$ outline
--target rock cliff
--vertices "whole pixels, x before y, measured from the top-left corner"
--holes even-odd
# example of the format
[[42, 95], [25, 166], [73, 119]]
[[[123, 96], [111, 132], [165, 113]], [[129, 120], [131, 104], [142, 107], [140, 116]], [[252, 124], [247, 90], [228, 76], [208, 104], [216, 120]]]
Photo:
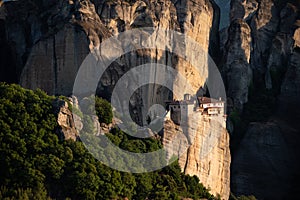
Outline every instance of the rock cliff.
[[164, 125], [164, 133], [162, 138], [164, 146], [168, 153], [169, 159], [173, 156], [179, 157], [179, 164], [183, 172], [190, 175], [196, 175], [206, 187], [210, 188], [211, 192], [215, 195], [220, 195], [222, 199], [228, 199], [230, 191], [230, 165], [231, 159], [229, 147], [229, 135], [224, 125], [224, 119], [217, 120], [211, 117], [198, 113], [194, 113], [190, 123], [194, 123], [186, 129], [184, 126], [180, 126], [173, 123], [172, 119], [166, 119]]
[[44, 40], [41, 40], [33, 46], [20, 78], [20, 84], [24, 87], [33, 89], [40, 88], [46, 91], [50, 94], [58, 94], [71, 95], [72, 90], [77, 71], [89, 51], [87, 47], [88, 42], [84, 33], [78, 30], [74, 27], [65, 27], [53, 36]]
[[76, 121], [77, 123], [78, 116], [72, 114], [72, 111], [71, 111], [67, 102], [63, 100], [57, 99], [55, 99], [53, 103], [54, 112], [57, 116], [57, 120], [59, 127], [57, 127], [58, 136], [59, 135], [61, 140], [66, 140], [70, 139], [76, 141], [79, 135], [77, 129], [75, 128], [80, 126], [75, 126]]
[[[213, 25], [213, 8], [209, 1], [204, 1], [199, 1], [144, 1], [135, 1], [125, 2], [121, 1], [99, 2], [95, 3], [96, 9], [101, 19], [110, 32], [114, 34], [119, 32], [136, 28], [149, 26], [161, 29], [168, 29], [183, 32], [199, 43], [204, 51], [208, 52], [211, 32]], [[153, 49], [141, 50], [122, 56], [111, 65], [103, 77], [97, 91], [103, 94], [112, 90], [120, 78], [133, 67], [148, 63], [157, 63], [174, 67], [193, 85], [194, 94], [204, 84], [208, 75], [208, 70], [204, 68], [203, 73], [199, 75], [195, 70], [191, 64], [187, 62], [182, 58], [168, 52], [153, 48]], [[139, 124], [145, 123], [145, 116], [140, 117], [133, 113], [141, 113], [141, 105], [147, 105], [151, 106], [155, 103], [159, 103], [163, 105], [165, 100], [172, 98], [172, 94], [165, 87], [148, 87], [137, 92], [131, 99], [131, 113]], [[156, 94], [149, 98], [144, 98], [150, 94]], [[165, 48], [170, 49], [169, 46]]]
[[[199, 43], [204, 51], [212, 53], [215, 59], [219, 56], [219, 39], [218, 33], [220, 12], [217, 5], [212, 1], [206, 0], [161, 0], [129, 1], [113, 0], [105, 1], [83, 0], [60, 0], [56, 1], [24, 0], [8, 3], [0, 10], [1, 41], [0, 51], [7, 51], [5, 60], [12, 60], [16, 62], [8, 62], [1, 63], [1, 71], [8, 71], [9, 79], [19, 82], [22, 86], [32, 89], [41, 88], [49, 94], [62, 95], [70, 95], [78, 69], [89, 52], [98, 55], [100, 42], [114, 34], [140, 27], [150, 27], [175, 30], [186, 34]], [[196, 158], [204, 146], [200, 147], [198, 142], [204, 141], [207, 133], [200, 128], [196, 132], [196, 146], [190, 147], [196, 152], [187, 159], [179, 159], [185, 173], [198, 175], [201, 182], [215, 193], [221, 194], [222, 198], [228, 198], [229, 192], [229, 175], [230, 155], [228, 147], [229, 143], [228, 133], [222, 128], [217, 128], [224, 134], [218, 139], [217, 146], [203, 159]], [[208, 70], [204, 68], [200, 77], [194, 70], [191, 64], [187, 62], [182, 58], [168, 52], [164, 52], [157, 49], [150, 49], [123, 55], [110, 66], [100, 81], [97, 93], [108, 98], [119, 78], [132, 68], [139, 65], [152, 62], [172, 66], [182, 73], [192, 85], [194, 94], [204, 85], [208, 75]], [[173, 98], [171, 92], [162, 87], [149, 87], [137, 92], [131, 99], [131, 111], [136, 122], [143, 123], [143, 119], [134, 113], [139, 113], [141, 105], [151, 105], [155, 102], [163, 104], [166, 99]], [[75, 139], [77, 136], [68, 110], [65, 105], [57, 105], [58, 121], [65, 138]], [[151, 93], [151, 98], [140, 98]], [[199, 169], [194, 168], [195, 164], [199, 165]], [[1, 76], [1, 80], [6, 80], [5, 76]]]
[[[15, 79], [23, 86], [31, 89], [40, 88], [50, 94], [65, 95], [70, 95], [78, 69], [89, 52], [99, 55], [99, 45], [101, 41], [117, 33], [139, 27], [152, 27], [179, 31], [188, 35], [200, 44], [205, 53], [210, 49], [213, 54], [218, 55], [218, 36], [217, 32], [219, 23], [218, 7], [207, 0], [187, 1], [106, 1], [72, 0], [66, 1], [62, 0], [55, 2], [25, 1], [21, 0], [14, 4], [10, 3], [5, 6], [5, 14], [3, 18], [6, 39], [3, 43], [9, 42], [17, 45], [10, 45], [12, 49], [8, 49], [16, 58], [16, 63], [9, 67], [1, 66], [4, 70], [11, 69]], [[98, 92], [104, 96], [108, 96], [118, 81], [130, 68], [147, 63], [158, 63], [174, 67], [186, 77], [193, 86], [194, 92], [204, 85], [208, 75], [208, 70], [204, 67], [201, 76], [194, 70], [192, 65], [176, 55], [156, 49], [143, 50], [122, 56], [112, 64], [100, 81]], [[171, 93], [160, 88], [164, 95], [158, 103], [164, 103], [165, 97], [171, 97]], [[133, 105], [132, 112], [136, 112], [140, 109], [138, 105]], [[140, 97], [136, 94], [132, 102], [140, 102]], [[15, 7], [21, 8], [15, 11]]]
[[[14, 2], [7, 2], [0, 9], [0, 81], [17, 82], [30, 89], [40, 88], [51, 94], [71, 95], [77, 71], [86, 56], [91, 52], [95, 55], [99, 54], [99, 45], [101, 41], [117, 33], [135, 28], [151, 26], [157, 28], [176, 30], [187, 34], [202, 45], [203, 50], [209, 51], [221, 70], [226, 88], [230, 107], [229, 112], [236, 110], [242, 114], [250, 95], [263, 91], [273, 91], [277, 103], [272, 115], [267, 120], [257, 122], [253, 119], [241, 136], [241, 143], [245, 148], [235, 147], [231, 177], [233, 192], [239, 194], [253, 194], [260, 198], [275, 198], [271, 193], [277, 190], [280, 181], [287, 181], [291, 188], [297, 188], [296, 180], [291, 177], [300, 177], [296, 169], [299, 165], [296, 158], [299, 157], [297, 143], [299, 143], [299, 100], [300, 30], [299, 3], [294, 0], [285, 1], [279, 0], [230, 0], [230, 14], [228, 14], [229, 1], [216, 0], [221, 9], [211, 0], [158, 0], [131, 1], [111, 0], [104, 1], [86, 0], [60, 0], [56, 1], [26, 0], [19, 0]], [[209, 71], [203, 70], [202, 76], [197, 76], [190, 63], [175, 55], [155, 49], [149, 49], [123, 55], [110, 66], [100, 81], [97, 93], [108, 98], [120, 78], [133, 67], [143, 64], [153, 62], [175, 67], [191, 82], [195, 91], [204, 85]], [[197, 142], [191, 145], [185, 157], [180, 157], [180, 164], [186, 173], [198, 175], [205, 186], [210, 186], [212, 191], [227, 197], [229, 189], [228, 184], [230, 156], [228, 150], [228, 135], [222, 130], [223, 135], [209, 155], [201, 161], [195, 157], [204, 147]], [[164, 104], [163, 100], [174, 98], [167, 88], [153, 86], [137, 91], [131, 100], [132, 115], [135, 121], [142, 124], [145, 120], [133, 113], [140, 113], [141, 105], [152, 105], [154, 102]], [[257, 176], [266, 173], [273, 185], [265, 187], [264, 191], [259, 189], [259, 182], [266, 182]], [[205, 129], [194, 130], [195, 141], [201, 142], [206, 136]], [[173, 129], [179, 128], [167, 121], [166, 138], [175, 133]], [[296, 194], [295, 190], [285, 188], [285, 193]], [[61, 115], [61, 124], [67, 123], [66, 116]], [[141, 99], [144, 95], [153, 94], [150, 99]], [[219, 35], [216, 34], [219, 24], [222, 29]], [[283, 153], [278, 153], [278, 149], [282, 149]], [[282, 173], [287, 177], [277, 176]], [[267, 156], [274, 153], [278, 156]], [[281, 192], [278, 197], [285, 196]], [[287, 167], [291, 167], [288, 173]], [[232, 138], [236, 137], [233, 132]], [[257, 175], [254, 179], [253, 174]]]
[[[232, 189], [236, 194], [253, 195], [259, 199], [285, 199], [294, 192], [293, 186], [295, 186], [295, 180], [292, 179], [298, 174], [295, 173], [296, 167], [294, 160], [296, 155], [294, 151], [297, 150], [291, 148], [289, 143], [292, 135], [285, 130], [277, 124], [278, 122], [270, 122], [266, 123], [250, 123], [248, 130], [240, 144], [239, 148], [236, 152], [232, 164], [232, 169], [231, 173], [234, 174], [231, 185]], [[281, 126], [284, 124], [281, 121]]]
[[[296, 27], [296, 22], [299, 17], [299, 5], [296, 3], [283, 3], [280, 1], [265, 0], [259, 1], [254, 0], [246, 1], [232, 0], [230, 16], [231, 21], [230, 26], [226, 34], [222, 33], [223, 37], [228, 38], [221, 41], [227, 41], [223, 51], [224, 57], [222, 67], [225, 72], [224, 77], [231, 75], [229, 64], [236, 62], [235, 66], [247, 65], [241, 76], [241, 70], [232, 73], [241, 77], [239, 86], [237, 82], [233, 84], [235, 88], [231, 89], [230, 81], [227, 85], [228, 96], [232, 98], [236, 108], [240, 109], [244, 103], [248, 102], [248, 88], [250, 83], [257, 87], [270, 89], [281, 86], [276, 85], [281, 79], [280, 75], [284, 74], [287, 69], [287, 66], [292, 53], [292, 46], [295, 40], [293, 37]], [[232, 51], [238, 51], [245, 55], [235, 55]], [[234, 28], [239, 26], [245, 28]], [[236, 92], [233, 95], [231, 91]]]
[[[231, 26], [235, 24], [237, 20], [241, 21], [249, 26], [250, 35], [242, 40], [248, 44], [249, 39], [251, 40], [250, 44], [241, 48], [241, 52], [250, 51], [250, 58], [248, 63], [253, 75], [252, 77], [245, 73], [239, 80], [250, 80], [252, 100], [256, 96], [268, 96], [276, 101], [275, 105], [273, 109], [266, 119], [256, 121], [251, 117], [249, 127], [243, 132], [239, 132], [240, 135], [233, 135], [232, 139], [241, 138], [237, 144], [233, 144], [231, 174], [231, 186], [232, 192], [238, 195], [244, 194], [248, 195], [253, 194], [259, 199], [273, 199], [294, 198], [297, 194], [294, 188], [298, 188], [299, 184], [295, 180], [299, 179], [299, 174], [298, 169], [300, 165], [298, 160], [299, 154], [299, 148], [295, 144], [300, 142], [299, 123], [299, 107], [297, 102], [299, 102], [299, 90], [298, 71], [300, 62], [299, 57], [299, 11], [300, 5], [295, 1], [271, 1], [267, 0], [255, 1], [245, 1], [233, 0], [231, 4]], [[235, 87], [236, 95], [229, 95], [230, 97], [237, 98], [239, 93], [248, 94], [248, 87]], [[230, 27], [228, 33], [227, 47], [240, 46], [240, 40], [230, 40]], [[242, 105], [250, 99], [246, 97], [244, 103], [240, 105], [233, 101], [234, 107], [238, 108], [245, 107]], [[238, 30], [234, 32], [241, 38], [245, 34]], [[271, 104], [271, 102], [262, 102], [263, 97], [258, 104], [265, 105]], [[228, 49], [224, 52], [227, 59], [228, 54], [232, 50]], [[234, 55], [233, 57], [237, 62], [240, 56]], [[230, 85], [227, 84], [228, 92], [230, 91]], [[256, 113], [246, 113], [254, 116]], [[249, 117], [245, 116], [243, 118], [249, 119]], [[226, 67], [226, 58], [224, 60], [225, 65]], [[260, 115], [260, 111], [256, 115]]]
[[287, 99], [291, 100], [295, 102], [299, 101], [299, 95], [298, 95], [300, 91], [298, 85], [299, 87], [300, 81], [300, 70], [300, 51], [299, 53], [300, 45], [300, 24], [298, 24], [298, 26], [294, 32], [292, 37], [293, 39], [293, 43], [292, 50], [288, 59], [287, 66], [287, 71], [284, 78], [281, 88], [281, 98], [283, 99]]
[[225, 47], [227, 50], [225, 53], [225, 63], [223, 67], [223, 77], [225, 77], [225, 83], [227, 86], [227, 97], [232, 99], [234, 105], [238, 110], [242, 110], [243, 104], [248, 101], [248, 88], [252, 79], [252, 70], [250, 66], [251, 38], [251, 30], [247, 23], [241, 19], [235, 19], [231, 24], [228, 30], [228, 39]]
[[[213, 17], [214, 10], [212, 5], [208, 0], [186, 1], [116, 1], [105, 1], [73, 0], [66, 1], [62, 0], [56, 2], [32, 1], [21, 0], [16, 2], [7, 3], [4, 8], [1, 8], [1, 25], [3, 32], [2, 34], [6, 36], [2, 42], [10, 47], [6, 48], [7, 54], [12, 56], [15, 62], [8, 63], [9, 66], [0, 65], [2, 70], [11, 70], [11, 80], [16, 80], [26, 87], [34, 89], [38, 87], [44, 89], [50, 94], [58, 94], [71, 95], [73, 83], [78, 69], [86, 55], [90, 52], [97, 52], [99, 49], [99, 45], [102, 40], [114, 34], [134, 28], [151, 26], [157, 28], [162, 28], [180, 31], [187, 34], [201, 44], [204, 50], [208, 50], [211, 30], [214, 20], [218, 22], [218, 19]], [[181, 59], [169, 61], [160, 61], [160, 55], [155, 50], [148, 52], [143, 52], [143, 58], [137, 58], [129, 64], [135, 65], [140, 64], [141, 60], [145, 62], [150, 60], [176, 67], [182, 67], [182, 71], [189, 71], [191, 67]], [[199, 84], [203, 85], [205, 78], [199, 81]], [[216, 31], [219, 23], [214, 23]], [[195, 77], [193, 82], [197, 82], [198, 77]], [[122, 75], [124, 70], [117, 74]], [[211, 35], [217, 35], [214, 31]], [[190, 71], [188, 76], [192, 76]], [[126, 65], [126, 57], [124, 62]]]

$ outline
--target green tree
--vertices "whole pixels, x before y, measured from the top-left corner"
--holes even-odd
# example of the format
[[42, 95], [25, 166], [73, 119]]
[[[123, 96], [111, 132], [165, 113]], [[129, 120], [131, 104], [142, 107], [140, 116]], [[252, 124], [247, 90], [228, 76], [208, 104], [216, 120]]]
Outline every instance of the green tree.
[[97, 97], [95, 97], [95, 107], [96, 113], [98, 117], [100, 123], [103, 123], [108, 124], [112, 122], [113, 115], [112, 110], [112, 108], [109, 102], [104, 99]]

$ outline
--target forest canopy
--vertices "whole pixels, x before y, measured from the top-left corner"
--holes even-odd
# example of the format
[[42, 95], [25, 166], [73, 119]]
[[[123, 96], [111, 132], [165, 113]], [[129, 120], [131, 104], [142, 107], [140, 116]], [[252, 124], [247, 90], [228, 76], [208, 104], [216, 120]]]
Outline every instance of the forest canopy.
[[[55, 130], [58, 126], [57, 117], [54, 113], [52, 103], [55, 98], [38, 89], [34, 91], [25, 89], [15, 84], [10, 85], [0, 82], [0, 199], [125, 199], [179, 199], [186, 197], [197, 199], [205, 198], [210, 199], [215, 199], [199, 181], [198, 177], [183, 175], [177, 162], [155, 172], [138, 174], [125, 173], [114, 170], [102, 164], [91, 155], [80, 141], [60, 140]], [[138, 140], [115, 128], [107, 136], [116, 144], [128, 150], [136, 152], [144, 152], [146, 147], [154, 150], [161, 147], [160, 141], [155, 139]], [[97, 108], [103, 119], [110, 121], [112, 116], [105, 117], [105, 112], [109, 112], [110, 107], [107, 103], [100, 100], [99, 106], [105, 105], [104, 109]]]

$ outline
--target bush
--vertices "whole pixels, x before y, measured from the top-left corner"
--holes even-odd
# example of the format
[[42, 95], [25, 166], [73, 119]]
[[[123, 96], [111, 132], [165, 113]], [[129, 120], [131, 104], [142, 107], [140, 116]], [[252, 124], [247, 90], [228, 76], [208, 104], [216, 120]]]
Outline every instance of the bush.
[[112, 108], [109, 102], [104, 99], [97, 97], [95, 99], [95, 107], [96, 113], [98, 117], [100, 123], [110, 124], [112, 121], [113, 115]]
[[70, 101], [67, 97], [63, 96], [62, 96], [57, 97], [61, 100], [65, 101], [68, 105], [68, 109], [72, 112], [73, 111], [73, 107]]

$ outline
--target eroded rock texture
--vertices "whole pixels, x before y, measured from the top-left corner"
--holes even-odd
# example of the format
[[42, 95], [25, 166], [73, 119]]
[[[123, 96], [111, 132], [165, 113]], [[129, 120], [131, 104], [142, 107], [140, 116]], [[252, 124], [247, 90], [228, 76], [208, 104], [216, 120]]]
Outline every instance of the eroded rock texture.
[[[226, 87], [228, 99], [232, 110], [242, 111], [249, 97], [249, 87], [278, 91], [278, 103], [273, 115], [265, 122], [251, 124], [242, 141], [246, 148], [237, 148], [232, 168], [233, 192], [239, 194], [253, 194], [260, 198], [273, 198], [272, 192], [276, 193], [279, 181], [288, 181], [292, 188], [297, 188], [296, 180], [278, 176], [281, 172], [287, 176], [299, 177], [296, 171], [298, 154], [296, 154], [299, 131], [299, 86], [300, 82], [299, 59], [300, 38], [299, 21], [299, 3], [295, 1], [259, 0], [231, 0], [230, 26], [221, 6], [221, 14], [217, 6], [208, 0], [159, 0], [131, 1], [111, 0], [107, 1], [85, 0], [60, 0], [56, 1], [21, 0], [14, 2], [8, 2], [0, 8], [0, 81], [17, 82], [30, 89], [40, 88], [51, 94], [71, 95], [78, 68], [89, 53], [99, 56], [100, 52], [99, 46], [102, 41], [111, 36], [126, 30], [148, 26], [179, 31], [187, 34], [201, 45], [204, 51], [209, 51], [220, 66]], [[197, 91], [205, 82], [209, 75], [205, 67], [200, 76], [194, 70], [190, 63], [179, 57], [168, 52], [155, 49], [147, 49], [126, 54], [117, 59], [105, 72], [98, 87], [98, 93], [108, 99], [118, 80], [132, 68], [142, 64], [153, 62], [175, 67], [192, 84], [193, 92]], [[228, 170], [229, 164], [224, 164], [222, 169], [220, 162], [230, 162], [230, 158], [226, 149], [228, 145], [228, 138], [222, 138], [214, 151], [202, 162], [196, 158], [201, 148], [197, 142], [190, 147], [189, 158], [180, 158], [181, 166], [186, 173], [197, 174], [205, 186], [209, 185], [213, 191], [227, 197], [229, 189]], [[139, 117], [142, 105], [150, 105], [154, 102], [161, 103], [174, 97], [169, 90], [159, 86], [150, 86], [137, 91], [130, 99], [132, 115], [135, 121], [141, 124], [145, 123], [145, 116]], [[269, 180], [273, 180], [273, 185], [265, 187], [265, 194], [259, 188], [259, 181], [266, 183], [263, 178], [253, 178], [251, 174], [260, 175], [266, 173]], [[296, 167], [290, 169], [289, 173], [285, 172], [286, 168], [285, 162], [286, 151], [290, 152], [289, 162], [294, 162]], [[265, 155], [278, 153], [277, 157], [272, 157], [270, 161], [262, 161], [260, 152]], [[195, 130], [196, 140], [203, 141], [204, 130]], [[222, 29], [219, 37], [216, 33], [219, 25], [219, 14], [221, 17]], [[228, 1], [216, 1], [220, 5], [228, 6]], [[295, 194], [295, 190], [286, 188], [286, 193]], [[256, 165], [244, 159], [249, 156]], [[284, 149], [282, 155], [278, 152], [278, 148]], [[172, 125], [166, 131], [175, 129]], [[279, 168], [273, 167], [275, 161]], [[286, 142], [280, 142], [283, 137]], [[149, 98], [143, 98], [149, 94]]]
[[243, 106], [248, 100], [248, 88], [252, 79], [252, 70], [250, 66], [251, 39], [251, 30], [247, 23], [241, 19], [235, 19], [231, 24], [228, 30], [228, 38], [226, 46], [227, 51], [225, 57], [225, 64], [223, 68], [223, 74], [226, 79], [227, 91], [227, 96], [232, 99], [234, 105], [238, 110], [242, 110]]
[[[95, 57], [99, 57], [101, 50], [100, 43], [111, 36], [124, 31], [142, 27], [150, 27], [175, 30], [186, 34], [198, 43], [203, 51], [212, 53], [215, 59], [219, 57], [219, 45], [218, 30], [220, 13], [217, 4], [208, 0], [161, 0], [129, 1], [113, 0], [105, 1], [83, 0], [60, 0], [56, 1], [24, 0], [5, 4], [5, 9], [1, 8], [0, 17], [1, 35], [7, 35], [1, 39], [0, 43], [7, 46], [8, 58], [15, 61], [6, 66], [1, 64], [1, 72], [10, 69], [9, 74], [24, 87], [32, 89], [41, 88], [49, 94], [62, 95], [71, 95], [77, 71], [87, 55], [91, 52]], [[101, 78], [97, 92], [103, 96], [109, 98], [113, 89], [120, 78], [133, 67], [148, 63], [157, 63], [170, 66], [178, 70], [192, 84], [192, 92], [196, 93], [208, 78], [207, 61], [206, 55], [195, 55], [203, 60], [204, 67], [199, 75], [189, 62], [167, 51], [172, 49], [172, 44], [166, 46], [166, 50], [152, 49], [141, 50], [123, 55], [110, 65]], [[192, 147], [196, 150], [194, 157], [190, 156], [188, 160], [181, 160], [183, 170], [188, 174], [197, 174], [204, 185], [211, 188], [212, 192], [221, 194], [223, 198], [228, 198], [229, 192], [229, 172], [230, 156], [228, 147], [229, 139], [226, 131], [222, 129], [223, 136], [218, 140], [218, 144], [205, 159], [198, 159], [199, 147]], [[145, 123], [145, 118], [140, 116], [142, 105], [150, 105], [154, 102], [164, 104], [164, 100], [173, 98], [171, 92], [160, 86], [149, 86], [139, 90], [131, 97], [131, 113], [135, 121], [141, 124]], [[59, 109], [59, 123], [63, 130], [64, 137], [73, 139], [76, 137], [69, 128], [74, 126], [69, 122], [70, 117], [63, 104]], [[197, 134], [197, 140], [204, 140], [204, 130], [198, 129]], [[198, 169], [194, 167], [195, 163], [202, 166]], [[1, 81], [5, 79], [1, 75]], [[190, 54], [194, 52], [184, 52]]]
[[183, 124], [181, 126], [174, 124], [172, 120], [167, 119], [164, 124], [164, 133], [162, 138], [164, 146], [167, 150], [169, 158], [173, 156], [179, 157], [179, 164], [183, 172], [190, 175], [197, 175], [207, 188], [208, 186], [214, 195], [220, 195], [222, 199], [228, 199], [230, 191], [230, 165], [231, 159], [229, 147], [229, 135], [224, 125], [224, 118], [217, 119], [195, 112], [189, 122], [188, 129]]
[[[231, 186], [232, 192], [238, 195], [245, 194], [249, 195], [253, 194], [259, 199], [275, 199], [294, 198], [297, 194], [294, 188], [299, 188], [299, 184], [295, 180], [299, 179], [299, 149], [296, 144], [300, 142], [299, 111], [299, 66], [300, 62], [299, 57], [299, 3], [292, 1], [285, 2], [264, 0], [258, 1], [245, 1], [233, 0], [231, 10], [231, 25], [236, 23], [236, 20], [241, 20], [249, 25], [251, 43], [248, 47], [243, 47], [241, 51], [250, 50], [250, 61], [248, 62], [254, 76], [250, 78], [254, 90], [252, 95], [263, 95], [258, 92], [273, 92], [274, 97], [277, 101], [271, 115], [265, 120], [258, 122], [252, 121], [246, 130], [244, 135], [234, 151], [232, 156], [231, 177]], [[248, 94], [248, 87], [236, 88], [237, 92]], [[231, 40], [229, 38], [227, 45], [233, 46], [240, 40]], [[233, 107], [240, 108], [240, 105], [233, 101]], [[265, 102], [258, 102], [266, 105], [272, 103], [267, 101]], [[246, 74], [238, 80], [246, 79]], [[233, 56], [237, 61], [240, 56]], [[239, 97], [236, 95], [232, 95], [233, 99]], [[227, 85], [229, 92], [231, 85]], [[238, 33], [241, 37], [244, 33]], [[232, 50], [226, 49], [229, 53]], [[246, 97], [244, 103], [248, 101]]]
[[76, 141], [79, 135], [75, 125], [76, 120], [77, 116], [73, 115], [69, 107], [67, 102], [59, 99], [56, 99], [53, 103], [54, 112], [57, 116], [57, 121], [59, 126], [57, 129], [57, 131], [59, 135], [61, 140], [68, 140], [70, 139]]
[[[8, 42], [10, 48], [6, 48], [8, 54], [15, 58], [15, 62], [9, 63], [9, 66], [1, 65], [1, 69], [5, 70], [9, 69], [11, 76], [23, 86], [34, 89], [38, 87], [44, 89], [50, 94], [59, 94], [70, 95], [77, 71], [83, 60], [89, 52], [98, 54], [100, 42], [113, 34], [139, 27], [151, 27], [169, 29], [185, 33], [201, 44], [202, 48], [207, 52], [211, 35], [217, 35], [215, 31], [210, 34], [215, 19], [214, 30], [218, 29], [218, 18], [213, 16], [214, 11], [212, 5], [208, 0], [186, 1], [124, 1], [114, 1], [66, 0], [44, 2], [40, 1], [27, 1], [21, 0], [17, 2], [5, 4], [5, 8], [1, 8], [1, 19], [4, 30], [2, 34], [6, 34], [6, 38], [2, 42], [5, 46]], [[161, 61], [161, 53], [154, 49], [148, 52], [144, 51], [142, 56], [130, 60], [125, 56], [121, 64], [126, 65], [136, 65], [150, 61], [168, 64], [174, 67], [181, 67], [180, 71], [187, 71], [187, 75], [197, 87], [204, 84], [205, 78], [194, 77], [189, 64], [182, 59], [173, 59]], [[214, 38], [215, 44], [213, 50], [217, 50], [218, 42]], [[125, 72], [124, 70], [117, 75], [121, 76]]]
[[289, 137], [291, 136], [276, 123], [269, 122], [264, 124], [260, 123], [251, 123], [247, 132], [240, 144], [239, 148], [234, 156], [231, 173], [234, 173], [231, 184], [232, 188], [237, 194], [254, 195], [259, 199], [283, 199], [287, 197], [287, 193], [295, 189], [291, 187], [295, 174], [295, 163], [292, 161], [296, 158], [293, 150], [289, 146]]
[[[231, 3], [231, 25], [226, 34], [222, 31], [221, 36], [223, 36], [222, 43], [227, 42], [223, 50], [224, 58], [223, 63], [223, 67], [225, 71], [224, 77], [228, 76], [228, 65], [234, 61], [238, 67], [243, 59], [247, 61], [248, 73], [245, 71], [241, 77], [241, 70], [232, 73], [240, 77], [240, 81], [245, 83], [240, 86], [233, 84], [235, 88], [233, 90], [236, 94], [232, 94], [231, 84], [227, 82], [228, 96], [233, 99], [236, 108], [240, 110], [248, 100], [248, 87], [250, 83], [257, 87], [270, 89], [281, 87], [278, 84], [287, 69], [289, 59], [292, 53], [292, 46], [295, 40], [293, 37], [296, 27], [296, 22], [299, 17], [299, 5], [296, 3], [283, 3], [278, 1], [266, 0], [258, 1], [254, 0], [248, 1], [233, 0]], [[246, 55], [236, 55], [232, 54], [232, 48], [237, 50], [236, 46], [241, 48], [239, 51]], [[233, 28], [238, 26], [239, 23], [241, 27], [248, 27], [243, 29]], [[228, 56], [232, 57], [232, 61], [228, 63]], [[242, 80], [248, 80], [248, 84], [246, 87], [246, 81]]]

